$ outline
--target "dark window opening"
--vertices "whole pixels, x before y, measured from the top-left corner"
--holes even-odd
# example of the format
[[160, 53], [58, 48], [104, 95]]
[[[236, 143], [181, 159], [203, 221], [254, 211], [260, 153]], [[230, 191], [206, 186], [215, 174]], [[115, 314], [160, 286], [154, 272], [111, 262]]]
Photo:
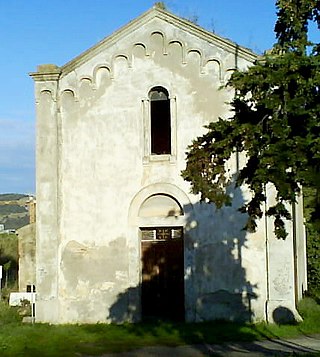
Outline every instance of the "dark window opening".
[[171, 154], [171, 129], [170, 106], [170, 102], [169, 95], [166, 89], [162, 87], [155, 87], [150, 91], [149, 96], [151, 108], [151, 154], [161, 155], [162, 154]]
[[27, 285], [26, 288], [26, 292], [35, 292], [36, 291], [35, 286], [36, 285]]

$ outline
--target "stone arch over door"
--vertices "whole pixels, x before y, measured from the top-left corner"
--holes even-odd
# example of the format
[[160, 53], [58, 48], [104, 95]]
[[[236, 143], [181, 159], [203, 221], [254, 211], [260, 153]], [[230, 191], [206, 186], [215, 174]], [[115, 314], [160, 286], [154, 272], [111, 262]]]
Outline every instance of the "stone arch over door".
[[139, 224], [138, 213], [141, 206], [144, 201], [149, 197], [156, 194], [162, 194], [170, 196], [174, 198], [180, 204], [184, 211], [184, 216], [183, 221], [185, 225], [187, 217], [193, 209], [191, 202], [187, 194], [181, 189], [177, 186], [173, 184], [167, 183], [154, 183], [143, 188], [134, 196], [131, 202], [128, 213], [128, 222], [129, 226], [135, 226]]
[[[130, 298], [131, 304], [137, 307], [137, 319], [148, 317], [166, 318], [178, 320], [184, 319], [184, 249], [183, 235], [187, 217], [192, 207], [187, 195], [175, 185], [158, 183], [148, 186], [142, 189], [133, 199], [130, 206], [128, 219], [129, 225], [129, 232], [128, 243], [130, 248], [129, 267], [129, 274], [131, 283], [140, 289], [131, 289], [134, 293]], [[181, 289], [176, 292], [171, 290], [180, 285]], [[151, 291], [158, 288], [162, 291]], [[170, 309], [165, 308], [169, 304]], [[173, 279], [168, 279], [171, 275]], [[153, 309], [153, 300], [155, 304]]]

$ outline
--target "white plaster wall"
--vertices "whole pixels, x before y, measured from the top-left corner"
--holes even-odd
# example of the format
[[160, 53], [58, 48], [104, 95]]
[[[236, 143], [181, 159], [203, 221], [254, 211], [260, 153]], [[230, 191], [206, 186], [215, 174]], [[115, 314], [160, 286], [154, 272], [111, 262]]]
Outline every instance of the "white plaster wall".
[[[257, 320], [265, 318], [265, 303], [267, 295], [265, 224], [260, 222], [256, 234], [248, 234], [241, 230], [247, 219], [236, 210], [250, 194], [244, 190], [235, 189], [233, 206], [218, 211], [211, 205], [200, 203], [198, 197], [190, 194], [190, 187], [181, 177], [181, 172], [185, 167], [185, 151], [192, 140], [205, 131], [204, 125], [221, 117], [229, 117], [227, 101], [232, 99], [232, 92], [219, 89], [235, 67], [244, 68], [251, 64], [234, 49], [233, 53], [226, 49], [158, 18], [154, 18], [128, 32], [120, 33], [115, 41], [94, 49], [94, 55], [64, 67], [58, 85], [59, 91], [52, 102], [52, 112], [45, 114], [49, 107], [45, 105], [38, 115], [38, 164], [37, 185], [39, 189], [37, 223], [39, 247], [46, 245], [49, 256], [38, 250], [39, 259], [37, 288], [39, 292], [38, 321], [57, 322], [100, 322], [131, 319], [138, 320], [140, 316], [139, 286], [140, 280], [140, 244], [138, 230], [140, 223], [135, 219], [132, 207], [139, 192], [162, 193], [166, 190], [177, 199], [177, 194], [183, 201], [185, 214], [180, 223], [185, 226], [185, 294], [186, 320], [197, 321], [214, 318], [249, 319]], [[147, 98], [150, 88], [161, 85], [167, 89], [171, 97], [172, 115], [176, 121], [176, 132], [172, 126], [175, 156], [154, 158], [146, 157], [148, 106]], [[56, 204], [56, 226], [45, 204], [49, 201]], [[55, 289], [46, 286], [42, 277], [45, 271], [56, 282]], [[51, 160], [47, 178], [43, 176], [43, 161], [47, 158]], [[155, 217], [152, 224], [172, 224], [172, 217], [160, 220]], [[47, 300], [54, 301], [55, 310], [51, 314], [45, 311]], [[44, 141], [52, 137], [51, 148], [44, 148], [51, 153], [44, 156], [42, 146], [50, 145]], [[45, 217], [50, 219], [49, 233], [46, 237]], [[48, 124], [54, 117], [57, 123], [54, 129]], [[235, 160], [230, 163], [235, 171]]]

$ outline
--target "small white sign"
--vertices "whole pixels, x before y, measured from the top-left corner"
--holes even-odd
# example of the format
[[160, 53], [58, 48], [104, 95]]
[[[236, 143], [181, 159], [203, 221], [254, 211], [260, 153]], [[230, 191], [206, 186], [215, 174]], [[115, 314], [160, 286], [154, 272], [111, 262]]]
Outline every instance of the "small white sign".
[[13, 292], [15, 293], [10, 293], [9, 301], [9, 305], [12, 306], [21, 306], [21, 302], [24, 300], [26, 300], [30, 302], [31, 303], [35, 303], [36, 293], [22, 292]]
[[0, 266], [0, 281], [2, 278], [2, 268], [3, 268], [1, 264]]

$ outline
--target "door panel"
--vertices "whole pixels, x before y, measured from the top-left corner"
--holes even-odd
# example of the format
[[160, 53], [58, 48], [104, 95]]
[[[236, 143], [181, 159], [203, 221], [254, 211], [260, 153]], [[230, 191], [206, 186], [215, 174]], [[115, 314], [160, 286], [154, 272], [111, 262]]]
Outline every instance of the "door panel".
[[[167, 232], [161, 228], [156, 229], [155, 239], [150, 239], [142, 241], [142, 287], [141, 291], [142, 295], [142, 313], [143, 317], [152, 317], [176, 320], [184, 320], [184, 276], [183, 241], [182, 237], [173, 232], [173, 228], [166, 228]], [[172, 237], [178, 236], [177, 239]]]

